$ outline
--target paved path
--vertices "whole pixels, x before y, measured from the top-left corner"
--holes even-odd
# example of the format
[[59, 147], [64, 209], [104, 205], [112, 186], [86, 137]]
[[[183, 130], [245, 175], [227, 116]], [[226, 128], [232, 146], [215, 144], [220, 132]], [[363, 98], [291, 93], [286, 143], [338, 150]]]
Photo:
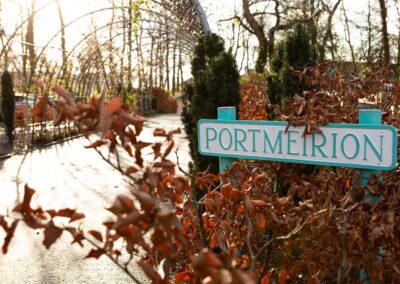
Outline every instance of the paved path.
[[[87, 150], [82, 146], [90, 144], [86, 140], [80, 138], [29, 153], [25, 156], [17, 155], [4, 161], [0, 173], [0, 214], [4, 214], [15, 206], [15, 201], [22, 198], [24, 184], [27, 183], [37, 191], [32, 203], [34, 208], [36, 203], [44, 208], [79, 208], [87, 217], [83, 224], [84, 228], [100, 227], [102, 222], [111, 217], [104, 208], [110, 206], [116, 195], [128, 193], [129, 189], [119, 173], [100, 158], [94, 150]], [[0, 283], [109, 283], [126, 283], [130, 281], [119, 268], [103, 256], [98, 260], [84, 258], [90, 249], [88, 245], [83, 249], [76, 245], [70, 246], [72, 239], [69, 234], [65, 234], [47, 251], [42, 244], [43, 236], [41, 231], [35, 231], [19, 223], [14, 238], [9, 247], [9, 253], [5, 255], [0, 254]], [[182, 126], [178, 115], [167, 114], [150, 117], [145, 124], [146, 128], [143, 134], [146, 140], [152, 139], [152, 129], [157, 127], [169, 130]], [[189, 156], [187, 143], [182, 133], [176, 137], [181, 165], [187, 169]], [[144, 283], [148, 282], [141, 270], [132, 265], [133, 270], [138, 278]], [[4, 239], [4, 232], [0, 229], [0, 240]]]
[[6, 135], [5, 129], [1, 123], [0, 124], [0, 159], [7, 156], [11, 153], [13, 149], [11, 145], [8, 143], [8, 139]]

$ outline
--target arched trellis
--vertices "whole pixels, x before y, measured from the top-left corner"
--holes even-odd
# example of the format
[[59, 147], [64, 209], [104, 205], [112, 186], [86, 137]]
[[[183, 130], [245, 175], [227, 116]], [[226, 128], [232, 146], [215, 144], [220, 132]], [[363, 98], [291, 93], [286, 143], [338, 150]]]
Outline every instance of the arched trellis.
[[[30, 17], [34, 17], [36, 21], [40, 21], [40, 16], [50, 9], [55, 8], [57, 1], [63, 2], [68, 0], [47, 0], [46, 3], [30, 12], [25, 18], [16, 20], [14, 29], [6, 28], [7, 32], [3, 32], [0, 14], [0, 70], [9, 69], [14, 73], [20, 91], [27, 90], [36, 76], [42, 78], [48, 87], [59, 83], [80, 96], [91, 96], [96, 88], [110, 96], [118, 95], [119, 85], [143, 88], [160, 86], [172, 90], [183, 83], [183, 74], [189, 73], [186, 64], [190, 62], [191, 55], [199, 37], [210, 31], [202, 8], [198, 0], [120, 0], [104, 1], [103, 5], [92, 5], [91, 9], [74, 15], [61, 24], [57, 22], [60, 27], [39, 44], [23, 38]], [[60, 45], [60, 38], [66, 34], [65, 39], [82, 25], [90, 20], [92, 24], [72, 42], [68, 42], [68, 47]], [[26, 50], [28, 46], [34, 49], [35, 59], [27, 62]], [[2, 0], [4, 3], [2, 13], [7, 13], [7, 2], [14, 3], [13, 0]], [[105, 15], [111, 16], [107, 21]], [[28, 68], [21, 67], [29, 64]]]
[[[142, 45], [160, 48], [160, 45], [174, 41], [171, 45], [163, 48], [166, 55], [163, 63], [161, 62], [160, 55], [156, 55], [162, 65], [166, 65], [165, 70], [171, 69], [168, 65], [169, 61], [168, 54], [174, 52], [178, 49], [180, 53], [179, 58], [183, 63], [182, 57], [188, 57], [192, 51], [196, 41], [204, 29], [204, 20], [201, 5], [199, 10], [198, 1], [186, 0], [166, 0], [162, 1], [152, 0], [146, 0], [144, 5], [136, 7], [141, 12], [141, 17], [138, 22], [139, 27], [134, 32], [140, 31], [142, 36], [140, 42], [152, 39], [152, 43], [146, 43]], [[127, 61], [126, 49], [126, 36], [129, 32], [126, 28], [128, 22], [132, 23], [132, 19], [126, 18], [126, 12], [123, 19], [97, 27], [90, 31], [75, 45], [70, 50], [66, 51], [68, 63], [79, 58], [83, 54], [75, 54], [82, 51], [82, 45], [86, 44], [88, 39], [97, 33], [112, 26], [117, 30], [124, 26], [123, 32], [112, 31], [109, 38], [97, 47], [100, 51], [110, 54], [105, 56], [109, 59], [114, 56], [122, 63], [113, 65], [116, 74], [122, 74], [124, 69], [132, 73], [132, 66], [126, 67], [121, 65]], [[62, 77], [66, 71], [65, 62], [59, 63], [60, 59], [48, 58], [47, 54], [49, 50], [56, 50], [61, 51], [56, 42], [62, 33], [60, 28], [41, 48], [36, 47], [37, 55], [30, 69], [29, 77], [20, 82], [23, 87], [27, 87], [32, 83], [32, 78], [40, 73], [45, 74], [57, 74], [56, 77]], [[106, 11], [112, 11], [117, 14], [121, 11], [132, 9], [127, 2], [136, 5], [136, 0], [119, 0], [120, 4], [113, 7], [102, 7], [86, 12], [65, 24], [62, 29], [67, 30], [81, 20]], [[0, 49], [0, 59], [5, 56], [6, 47], [11, 52], [12, 56], [11, 60], [18, 72], [22, 55], [18, 55], [14, 50], [10, 50], [10, 43], [13, 41], [22, 42], [16, 37], [29, 20], [28, 17], [21, 20], [14, 31], [9, 35], [4, 35], [3, 45]], [[52, 0], [31, 12], [31, 16], [35, 16], [57, 2], [57, 0]], [[70, 75], [76, 79], [87, 74], [76, 67], [77, 71]], [[143, 51], [136, 42], [136, 46], [130, 47], [129, 51], [149, 52], [149, 50]], [[124, 37], [124, 43], [117, 48], [113, 47], [113, 41], [122, 41], [120, 37]], [[147, 68], [145, 61], [135, 67]], [[97, 58], [92, 51], [88, 58]], [[158, 35], [149, 35], [150, 31], [155, 33], [159, 31]], [[97, 79], [107, 80], [106, 73], [103, 77]], [[102, 60], [102, 65], [107, 64], [106, 60]], [[153, 72], [142, 72], [147, 75]], [[174, 61], [177, 53], [173, 53]], [[111, 66], [107, 66], [107, 70], [111, 70]], [[36, 72], [40, 61], [41, 65]], [[130, 30], [132, 35], [132, 26]], [[28, 45], [31, 43], [22, 43]], [[132, 41], [128, 44], [132, 45]]]

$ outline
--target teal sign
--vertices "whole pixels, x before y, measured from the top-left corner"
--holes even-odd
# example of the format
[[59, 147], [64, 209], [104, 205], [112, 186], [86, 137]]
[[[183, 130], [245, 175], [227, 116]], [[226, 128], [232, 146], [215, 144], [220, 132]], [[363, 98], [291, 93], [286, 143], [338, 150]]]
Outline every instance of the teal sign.
[[336, 166], [380, 170], [390, 170], [396, 167], [397, 159], [397, 131], [394, 127], [387, 125], [347, 124], [331, 124], [321, 128], [322, 133], [314, 133], [303, 137], [304, 127], [290, 127], [286, 132], [287, 122], [269, 121], [212, 120], [199, 120], [198, 125], [198, 142], [199, 152], [203, 155], [236, 158], [254, 159], [320, 165]]

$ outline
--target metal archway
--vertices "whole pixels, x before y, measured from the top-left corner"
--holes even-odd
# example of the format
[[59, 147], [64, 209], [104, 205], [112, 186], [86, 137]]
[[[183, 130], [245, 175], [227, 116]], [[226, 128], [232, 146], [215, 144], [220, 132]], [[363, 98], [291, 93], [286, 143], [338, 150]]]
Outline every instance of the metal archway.
[[[93, 3], [89, 8], [64, 19], [62, 27], [60, 22], [53, 22], [60, 27], [31, 43], [25, 36], [30, 19], [34, 19], [36, 24], [46, 20], [46, 13], [54, 12], [58, 1], [62, 4], [71, 0], [35, 0], [41, 3], [38, 7], [20, 19], [16, 18], [14, 23], [5, 26], [1, 19], [7, 12], [8, 7], [19, 4], [12, 0], [2, 0], [3, 4], [0, 13], [0, 71], [8, 67], [15, 76], [15, 84], [19, 93], [31, 88], [32, 78], [41, 77], [48, 85], [59, 84], [63, 85], [82, 96], [90, 96], [93, 92], [94, 84], [109, 94], [118, 95], [116, 80], [123, 85], [138, 88], [153, 86], [170, 89], [183, 84], [184, 74], [188, 74], [190, 59], [198, 38], [210, 30], [203, 10], [198, 0], [102, 0], [94, 2], [90, 0], [80, 0]], [[33, 60], [28, 59], [28, 47], [35, 51]], [[67, 44], [63, 46], [60, 42], [63, 35]], [[87, 25], [82, 33], [82, 27]]]

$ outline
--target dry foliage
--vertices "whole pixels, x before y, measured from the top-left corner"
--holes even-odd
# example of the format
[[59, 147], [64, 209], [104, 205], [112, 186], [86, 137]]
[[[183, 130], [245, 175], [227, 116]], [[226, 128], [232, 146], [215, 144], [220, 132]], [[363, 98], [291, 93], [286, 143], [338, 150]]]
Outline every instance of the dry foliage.
[[[30, 202], [35, 191], [26, 185], [24, 200], [14, 209], [15, 215], [0, 217], [0, 225], [7, 234], [2, 251], [6, 253], [17, 224], [22, 221], [32, 228], [45, 230], [43, 244], [48, 248], [65, 232], [72, 234], [75, 244], [94, 246], [87, 257], [107, 256], [123, 269], [134, 281], [139, 282], [129, 271], [129, 266], [119, 262], [120, 254], [143, 255], [138, 264], [154, 283], [167, 283], [172, 280], [178, 283], [271, 283], [358, 283], [358, 270], [364, 266], [369, 276], [377, 283], [396, 283], [400, 277], [400, 169], [372, 177], [365, 188], [360, 187], [358, 171], [353, 169], [325, 167], [314, 167], [310, 170], [308, 166], [278, 163], [264, 163], [252, 164], [234, 163], [232, 169], [216, 176], [206, 172], [187, 177], [174, 175], [175, 164], [166, 158], [174, 147], [173, 136], [178, 130], [168, 132], [162, 129], [155, 129], [154, 136], [165, 138], [165, 143], [146, 143], [138, 139], [145, 119], [128, 113], [117, 97], [106, 103], [100, 98], [93, 98], [90, 103], [73, 103], [63, 91], [57, 90], [66, 99], [58, 107], [58, 123], [66, 119], [75, 120], [88, 139], [90, 131], [102, 131], [101, 139], [93, 142], [88, 148], [108, 147], [109, 152], [117, 154], [117, 148], [125, 149], [136, 161], [126, 169], [117, 162], [113, 165], [134, 182], [130, 196], [118, 196], [108, 210], [114, 214], [114, 220], [104, 222], [104, 231], [84, 230], [73, 224], [84, 216], [76, 210], [64, 209], [59, 211], [31, 207]], [[318, 130], [318, 125], [333, 122], [357, 122], [357, 106], [360, 99], [375, 100], [373, 88], [383, 90], [379, 83], [388, 74], [380, 70], [362, 78], [353, 78], [335, 71], [333, 64], [327, 63], [318, 67], [310, 68], [295, 73], [313, 89], [287, 103], [284, 113], [275, 110], [292, 125], [305, 125], [305, 134]], [[384, 122], [398, 126], [400, 116], [388, 107], [384, 114]], [[154, 160], [147, 167], [141, 155], [141, 149], [151, 147], [154, 153]], [[366, 193], [381, 196], [380, 202], [376, 206], [362, 201]], [[63, 228], [55, 225], [54, 218], [68, 218], [70, 223]], [[192, 191], [192, 186], [203, 189], [205, 196], [198, 201]], [[174, 206], [175, 211], [164, 210], [160, 205], [167, 200]], [[126, 248], [122, 251], [114, 244], [122, 239]], [[399, 84], [395, 81], [392, 93], [398, 94]], [[157, 272], [159, 266], [164, 271], [163, 277]], [[397, 101], [391, 101], [397, 107]]]
[[241, 99], [239, 107], [239, 120], [267, 120], [267, 115], [266, 108], [267, 104], [266, 93], [266, 88], [265, 84], [263, 85], [251, 82], [241, 85], [240, 96]]
[[156, 111], [160, 112], [171, 113], [176, 113], [177, 111], [177, 102], [175, 98], [170, 95], [167, 91], [161, 88], [152, 88], [150, 92], [153, 97], [155, 97], [156, 101]]

